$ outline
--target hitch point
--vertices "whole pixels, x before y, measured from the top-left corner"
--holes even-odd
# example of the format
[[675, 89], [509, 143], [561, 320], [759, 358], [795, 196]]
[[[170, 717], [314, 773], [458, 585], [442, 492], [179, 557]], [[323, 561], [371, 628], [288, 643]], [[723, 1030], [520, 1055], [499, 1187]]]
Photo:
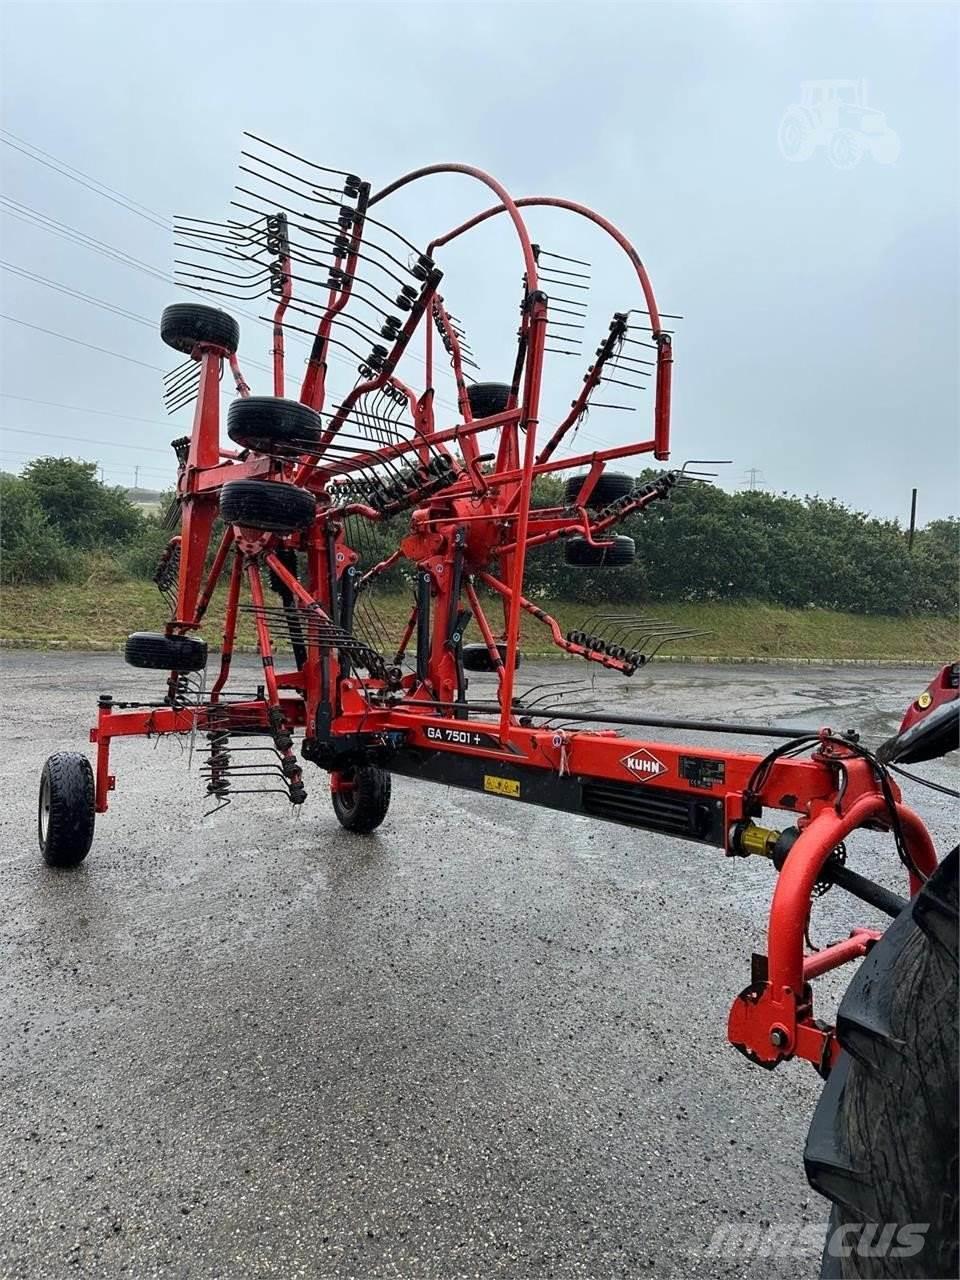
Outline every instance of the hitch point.
[[746, 818], [733, 825], [730, 838], [730, 854], [734, 856], [747, 857], [753, 855], [771, 858], [775, 847], [781, 836], [781, 831], [761, 826]]

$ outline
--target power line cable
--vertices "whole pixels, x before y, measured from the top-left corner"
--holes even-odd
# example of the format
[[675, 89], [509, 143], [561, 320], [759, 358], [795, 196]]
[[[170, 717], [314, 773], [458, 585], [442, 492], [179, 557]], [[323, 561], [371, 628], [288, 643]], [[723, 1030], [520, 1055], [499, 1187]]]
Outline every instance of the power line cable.
[[[171, 230], [172, 220], [47, 151], [6, 129], [0, 129], [0, 142], [42, 165], [77, 183], [164, 230]], [[110, 246], [73, 228], [72, 230], [90, 242], [87, 247], [101, 246], [96, 250], [130, 266], [144, 271], [182, 289], [165, 274], [123, 251], [116, 251]], [[269, 326], [271, 322], [253, 314], [237, 310], [255, 321]], [[336, 353], [328, 353], [331, 357], [345, 364], [351, 364], [348, 358]], [[456, 412], [456, 406], [437, 396], [437, 402]], [[38, 215], [63, 228], [70, 226], [44, 215]], [[10, 204], [20, 204], [4, 197]]]
[[[73, 459], [79, 461], [94, 462], [99, 469], [121, 475], [128, 475], [130, 471], [136, 469], [132, 463], [126, 467], [108, 463], [103, 465], [98, 459], [80, 458]], [[49, 455], [45, 455], [32, 451], [12, 450], [0, 445], [0, 458], [21, 458], [31, 461]], [[157, 468], [146, 467], [138, 464], [142, 474], [173, 480], [172, 472]]]
[[0, 195], [0, 204], [6, 206], [3, 212], [29, 225], [35, 225], [40, 229], [91, 250], [108, 258], [152, 276], [167, 284], [172, 284], [172, 277], [131, 254], [99, 239], [10, 197]]
[[37, 399], [0, 391], [0, 397], [7, 398], [27, 403], [85, 413], [95, 414], [99, 416], [108, 416], [126, 421], [142, 423], [154, 426], [167, 427], [171, 424], [132, 415], [122, 414], [110, 411]]
[[84, 292], [62, 284], [10, 263], [0, 260], [0, 267], [25, 279], [113, 313], [155, 329], [155, 322], [102, 299], [98, 299]]
[[[199, 292], [176, 281], [173, 276], [132, 255], [53, 217], [9, 197], [0, 195], [0, 206], [10, 206], [2, 210], [20, 221], [88, 249], [122, 265], [147, 275], [171, 287], [193, 294]], [[231, 311], [262, 326], [272, 328], [272, 322], [250, 311], [234, 306]], [[353, 369], [353, 362], [340, 352], [328, 351], [328, 358]], [[435, 403], [457, 413], [457, 405], [438, 395]], [[306, 339], [296, 334], [288, 333], [287, 338], [308, 347]], [[269, 367], [246, 360], [250, 366], [270, 372]], [[437, 372], [448, 374], [446, 369], [440, 368]], [[140, 318], [143, 323], [153, 323]]]
[[161, 215], [134, 201], [81, 170], [7, 131], [0, 129], [0, 142], [44, 166], [75, 182], [141, 218], [163, 229], [167, 229], [169, 224]]
[[101, 347], [43, 327], [0, 312], [0, 318], [66, 341], [94, 350], [101, 352], [154, 371], [162, 373], [166, 372], [161, 366], [155, 366], [109, 349]]
[[9, 432], [28, 435], [40, 438], [59, 439], [111, 448], [122, 448], [135, 450], [168, 454], [169, 450], [154, 446], [133, 445], [120, 442], [109, 441], [61, 433], [53, 433], [38, 431], [32, 428], [21, 428], [4, 425], [0, 425], [0, 432]]

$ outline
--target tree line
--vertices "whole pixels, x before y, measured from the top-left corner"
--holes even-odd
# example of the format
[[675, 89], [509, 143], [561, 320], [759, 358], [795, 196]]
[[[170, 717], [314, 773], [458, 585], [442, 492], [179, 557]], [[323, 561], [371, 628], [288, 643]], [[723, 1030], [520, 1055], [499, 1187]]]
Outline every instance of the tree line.
[[[618, 569], [589, 569], [567, 566], [561, 542], [530, 550], [525, 589], [529, 596], [601, 603], [760, 600], [791, 607], [817, 607], [872, 614], [928, 613], [950, 615], [957, 611], [960, 570], [960, 520], [935, 520], [916, 532], [912, 547], [899, 522], [873, 518], [838, 501], [814, 495], [791, 497], [759, 491], [730, 493], [711, 485], [693, 484], [677, 487], [668, 501], [657, 503], [617, 527], [636, 541], [635, 563]], [[170, 533], [156, 516], [143, 514], [121, 489], [98, 482], [95, 464], [50, 457], [33, 460], [19, 477], [0, 473], [0, 582], [45, 583], [90, 576], [93, 561], [121, 576], [150, 578]], [[362, 553], [372, 563], [393, 551], [406, 523], [400, 516], [387, 527], [365, 526]], [[536, 483], [535, 502], [539, 507], [562, 504], [562, 482], [543, 476]], [[384, 587], [404, 588], [404, 569], [395, 569]], [[637, 481], [658, 474], [648, 470]]]

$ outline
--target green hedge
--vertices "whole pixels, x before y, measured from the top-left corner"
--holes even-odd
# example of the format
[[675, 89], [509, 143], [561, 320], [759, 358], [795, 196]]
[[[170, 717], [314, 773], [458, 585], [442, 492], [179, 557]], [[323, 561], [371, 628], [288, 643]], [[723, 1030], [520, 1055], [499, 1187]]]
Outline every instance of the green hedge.
[[[955, 519], [934, 521], [916, 534], [911, 551], [904, 531], [896, 521], [877, 520], [820, 496], [797, 498], [758, 492], [728, 493], [714, 486], [693, 484], [676, 489], [668, 501], [656, 503], [618, 528], [636, 539], [638, 557], [631, 567], [613, 570], [572, 569], [565, 564], [561, 543], [530, 551], [526, 581], [526, 593], [586, 602], [763, 600], [788, 607], [813, 607], [872, 614], [953, 613], [957, 610], [960, 567], [960, 522]], [[540, 480], [536, 499], [541, 506], [560, 501], [560, 482]]]
[[[879, 615], [918, 613], [950, 615], [957, 610], [960, 569], [960, 521], [936, 520], [917, 532], [911, 551], [904, 530], [894, 521], [878, 520], [821, 496], [789, 497], [762, 492], [728, 493], [716, 487], [694, 484], [677, 488], [669, 499], [626, 521], [621, 529], [637, 541], [636, 563], [620, 570], [571, 569], [564, 561], [561, 543], [531, 550], [524, 587], [528, 595], [588, 603], [691, 602], [762, 600], [787, 607], [811, 607]], [[0, 475], [0, 582], [41, 584], [83, 577], [89, 556], [112, 556], [120, 574], [149, 579], [170, 535], [155, 518], [145, 517], [121, 489], [104, 486], [95, 479], [95, 465], [62, 458], [40, 458], [30, 463], [21, 476]], [[347, 535], [366, 568], [394, 551], [408, 524], [403, 515], [382, 527], [357, 519], [348, 520]], [[542, 507], [562, 502], [562, 482], [542, 477], [536, 485], [535, 502]], [[394, 568], [381, 585], [397, 589], [410, 580], [410, 566]]]

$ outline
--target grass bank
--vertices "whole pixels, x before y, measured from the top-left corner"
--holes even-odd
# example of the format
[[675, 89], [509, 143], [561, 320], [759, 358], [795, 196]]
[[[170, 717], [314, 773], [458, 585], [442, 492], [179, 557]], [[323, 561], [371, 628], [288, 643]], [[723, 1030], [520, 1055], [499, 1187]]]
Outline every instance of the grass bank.
[[[951, 619], [923, 617], [909, 618], [873, 617], [817, 610], [791, 610], [763, 604], [678, 604], [603, 606], [605, 612], [647, 613], [710, 634], [664, 647], [664, 654], [740, 659], [840, 659], [921, 661], [935, 665], [953, 659], [957, 646], [957, 626]], [[67, 583], [44, 587], [6, 587], [0, 598], [0, 643], [25, 647], [79, 649], [112, 649], [121, 646], [129, 631], [159, 629], [166, 618], [165, 607], [153, 584], [139, 581], [93, 582], [87, 584]], [[409, 614], [410, 600], [404, 595], [374, 597], [390, 637], [396, 640]], [[557, 617], [563, 629], [581, 627], [595, 608], [571, 603], [540, 601], [541, 605]], [[523, 649], [529, 656], [556, 654], [542, 625], [525, 617]], [[222, 614], [215, 599], [206, 636], [216, 646]], [[249, 618], [243, 620], [240, 643], [253, 644]], [[500, 617], [492, 602], [491, 618]]]

